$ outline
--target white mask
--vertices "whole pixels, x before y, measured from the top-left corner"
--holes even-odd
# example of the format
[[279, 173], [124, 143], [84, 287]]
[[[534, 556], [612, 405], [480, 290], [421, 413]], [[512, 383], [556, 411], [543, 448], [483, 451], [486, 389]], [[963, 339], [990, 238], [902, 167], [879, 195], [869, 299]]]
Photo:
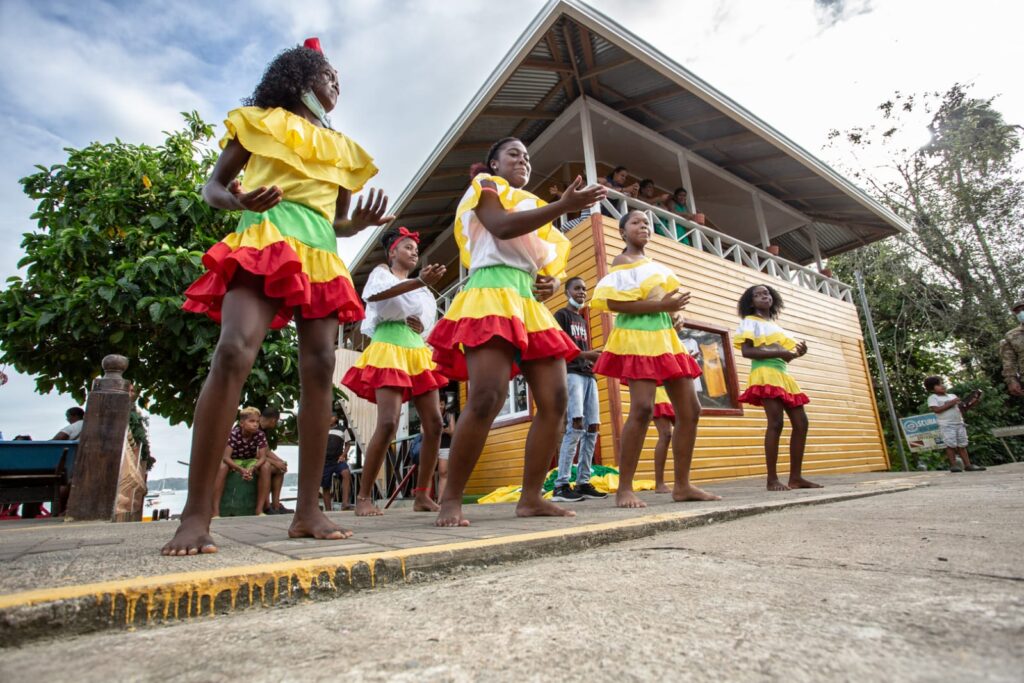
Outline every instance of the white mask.
[[1016, 312], [1016, 318], [1022, 323], [1024, 323], [1024, 310], [1023, 310]]
[[572, 307], [573, 309], [578, 311], [584, 304], [579, 303], [575, 300], [569, 297], [568, 301], [568, 305]]
[[306, 90], [300, 97], [302, 102], [320, 121], [325, 128], [330, 128], [330, 123], [324, 107], [312, 90]]

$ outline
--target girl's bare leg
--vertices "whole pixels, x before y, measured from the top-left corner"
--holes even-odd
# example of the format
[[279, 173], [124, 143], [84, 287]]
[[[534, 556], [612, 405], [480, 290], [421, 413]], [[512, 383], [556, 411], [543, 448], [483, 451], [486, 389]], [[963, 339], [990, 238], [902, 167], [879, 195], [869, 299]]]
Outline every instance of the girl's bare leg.
[[367, 445], [355, 510], [355, 516], [383, 516], [383, 511], [373, 503], [372, 497], [374, 484], [382, 466], [388, 448], [395, 438], [403, 402], [401, 389], [388, 387], [382, 387], [376, 390], [377, 412], [377, 419], [374, 432]]
[[658, 434], [658, 438], [654, 454], [654, 463], [656, 487], [655, 493], [669, 493], [671, 490], [665, 481], [665, 466], [670, 445], [672, 440], [673, 422], [666, 417], [654, 418], [654, 423]]
[[469, 526], [469, 521], [462, 516], [462, 497], [469, 478], [480, 456], [490, 429], [508, 394], [508, 384], [514, 357], [514, 346], [495, 337], [483, 345], [465, 349], [469, 385], [466, 405], [456, 425], [450, 450], [448, 479], [440, 504], [440, 509], [435, 526]]
[[633, 488], [633, 480], [638, 464], [640, 455], [652, 417], [656, 385], [653, 380], [633, 380], [629, 382], [630, 410], [622, 430], [619, 463], [620, 476], [618, 490], [616, 494], [616, 507], [643, 508], [647, 505], [635, 495]]
[[188, 496], [182, 512], [181, 522], [174, 536], [161, 550], [162, 555], [190, 555], [200, 553], [216, 552], [217, 548], [208, 530], [214, 507], [214, 484], [231, 428], [236, 417], [242, 389], [271, 322], [279, 306], [278, 302], [264, 297], [262, 279], [241, 270], [236, 273], [222, 302], [222, 319], [219, 340], [213, 356], [210, 370], [197, 402], [193, 427], [189, 473]]
[[298, 419], [299, 445], [298, 495], [296, 509], [288, 533], [289, 537], [311, 537], [319, 539], [336, 540], [350, 537], [352, 532], [337, 526], [319, 509], [318, 492], [324, 464], [333, 398], [332, 388], [338, 321], [335, 315], [323, 318], [305, 319], [298, 315], [296, 322], [299, 340], [299, 367], [301, 388]]
[[568, 397], [565, 360], [560, 358], [533, 360], [522, 364], [522, 370], [531, 392], [536, 410], [525, 443], [524, 469], [522, 491], [516, 510], [516, 516], [575, 516], [575, 512], [561, 507], [543, 498], [543, 485], [552, 453], [557, 450], [562, 438], [562, 432], [565, 422]]
[[821, 485], [802, 478], [802, 467], [809, 424], [803, 405], [791, 408], [786, 408], [786, 412], [789, 417], [791, 426], [790, 451], [790, 473], [788, 484], [789, 489], [804, 488], [821, 488]]
[[439, 406], [439, 392], [435, 390], [412, 398], [413, 402], [420, 417], [422, 438], [417, 476], [417, 482], [413, 510], [419, 512], [436, 512], [440, 507], [431, 499], [430, 494], [440, 446], [442, 419]]
[[665, 389], [672, 403], [676, 416], [672, 441], [675, 476], [673, 491], [673, 501], [699, 501], [720, 500], [720, 496], [714, 495], [692, 485], [690, 481], [690, 472], [696, 436], [696, 430], [700, 415], [700, 404], [691, 378], [679, 378], [665, 383]]
[[447, 483], [448, 475], [448, 459], [440, 459], [439, 457], [437, 468], [438, 474], [437, 497], [439, 501], [443, 498]]
[[782, 483], [778, 476], [777, 467], [779, 444], [784, 424], [784, 406], [780, 399], [765, 399], [763, 402], [767, 423], [764, 441], [764, 445], [767, 473], [767, 491], [786, 491], [790, 488]]

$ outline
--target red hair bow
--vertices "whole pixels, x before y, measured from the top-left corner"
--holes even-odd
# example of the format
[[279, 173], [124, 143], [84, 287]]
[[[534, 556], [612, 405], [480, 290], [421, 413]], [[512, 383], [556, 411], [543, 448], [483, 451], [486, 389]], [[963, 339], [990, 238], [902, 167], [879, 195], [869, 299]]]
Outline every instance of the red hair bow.
[[404, 227], [398, 227], [398, 237], [395, 238], [389, 248], [389, 251], [393, 250], [400, 241], [405, 238], [409, 238], [418, 244], [420, 237], [419, 232], [410, 231]]
[[323, 53], [320, 42], [318, 37], [310, 37], [305, 40], [303, 44], [304, 47], [318, 52]]

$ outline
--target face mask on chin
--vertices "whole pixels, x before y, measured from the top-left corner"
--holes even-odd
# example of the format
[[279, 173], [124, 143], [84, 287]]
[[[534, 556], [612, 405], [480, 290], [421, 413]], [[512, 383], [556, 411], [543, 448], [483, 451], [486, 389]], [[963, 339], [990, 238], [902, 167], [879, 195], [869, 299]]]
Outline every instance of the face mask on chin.
[[568, 305], [572, 307], [574, 310], [578, 310], [582, 308], [584, 304], [578, 303], [574, 299], [570, 298], [568, 300]]
[[1019, 322], [1024, 323], [1024, 310], [1022, 310], [1015, 313], [1016, 317]]

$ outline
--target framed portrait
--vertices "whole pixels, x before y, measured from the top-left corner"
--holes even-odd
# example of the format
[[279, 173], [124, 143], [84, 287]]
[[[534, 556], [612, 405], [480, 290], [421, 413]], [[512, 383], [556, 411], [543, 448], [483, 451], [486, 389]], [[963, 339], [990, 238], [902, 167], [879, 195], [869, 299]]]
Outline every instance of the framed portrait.
[[743, 415], [742, 405], [738, 399], [740, 393], [729, 330], [699, 321], [686, 320], [684, 329], [677, 333], [686, 351], [695, 359], [702, 369], [702, 376], [694, 380], [703, 415]]

